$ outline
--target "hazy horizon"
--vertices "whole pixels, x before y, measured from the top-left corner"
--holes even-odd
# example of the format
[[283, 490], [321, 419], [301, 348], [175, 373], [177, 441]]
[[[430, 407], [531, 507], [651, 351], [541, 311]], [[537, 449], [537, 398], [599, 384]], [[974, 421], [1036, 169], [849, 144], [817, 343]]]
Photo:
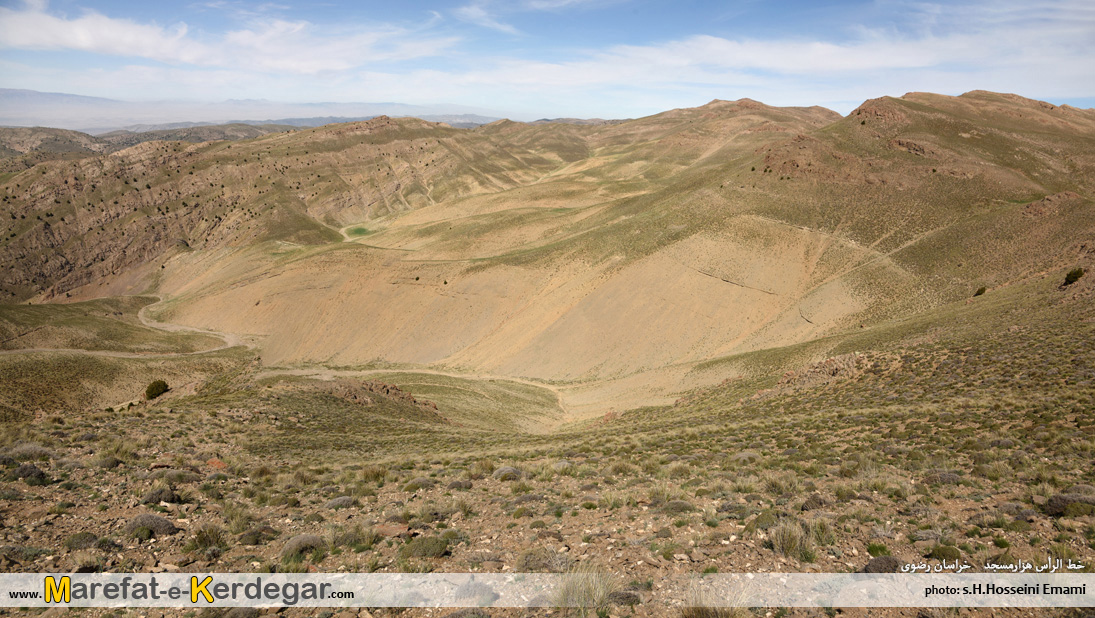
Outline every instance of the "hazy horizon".
[[[1095, 8], [1074, 0], [1038, 3], [972, 1], [946, 4], [854, 1], [781, 5], [701, 2], [677, 7], [639, 0], [527, 0], [506, 4], [487, 0], [435, 1], [372, 11], [353, 3], [333, 2], [321, 6], [217, 1], [174, 6], [106, 0], [28, 0], [0, 5], [0, 87], [101, 97], [136, 103], [167, 100], [197, 106], [226, 101], [260, 101], [288, 104], [382, 102], [427, 106], [440, 104], [486, 110], [520, 121], [547, 117], [630, 118], [722, 99], [751, 98], [775, 106], [821, 105], [845, 115], [865, 100], [917, 91], [954, 95], [971, 90], [988, 90], [1081, 107], [1095, 107], [1095, 74], [1089, 59], [1095, 55]], [[200, 118], [173, 117], [171, 121], [196, 121]]]

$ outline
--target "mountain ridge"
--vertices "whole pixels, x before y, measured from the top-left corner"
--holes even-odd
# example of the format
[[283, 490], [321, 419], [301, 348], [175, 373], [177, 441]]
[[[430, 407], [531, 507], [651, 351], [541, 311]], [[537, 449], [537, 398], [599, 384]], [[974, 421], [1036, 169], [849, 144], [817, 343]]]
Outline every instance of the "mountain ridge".
[[[82, 298], [155, 290], [169, 298], [162, 315], [178, 323], [256, 337], [269, 366], [320, 363], [354, 366], [375, 360], [568, 382], [660, 375], [646, 396], [667, 398], [695, 368], [713, 359], [816, 340], [851, 329], [915, 315], [967, 297], [977, 288], [1006, 286], [1091, 258], [1095, 115], [993, 95], [910, 95], [868, 100], [847, 117], [823, 108], [776, 108], [746, 99], [675, 110], [615, 124], [523, 123], [499, 121], [465, 131], [417, 119], [383, 117], [232, 142], [151, 142], [77, 161], [51, 162], [10, 177], [3, 184], [9, 237], [0, 244], [0, 263], [9, 267], [0, 287], [12, 300]], [[363, 311], [386, 332], [343, 327]]]

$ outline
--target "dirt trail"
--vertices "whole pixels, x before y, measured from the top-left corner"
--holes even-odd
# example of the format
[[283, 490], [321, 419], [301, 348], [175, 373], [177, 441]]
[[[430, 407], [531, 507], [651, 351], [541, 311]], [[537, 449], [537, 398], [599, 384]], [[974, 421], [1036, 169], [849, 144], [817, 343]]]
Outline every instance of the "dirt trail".
[[253, 349], [257, 346], [245, 340], [241, 336], [231, 333], [203, 329], [176, 324], [156, 321], [146, 315], [146, 310], [164, 302], [162, 296], [156, 295], [159, 300], [140, 309], [137, 316], [142, 325], [154, 329], [172, 333], [187, 332], [220, 338], [224, 343], [217, 347], [189, 352], [173, 352], [153, 353], [127, 352], [103, 350], [88, 350], [77, 348], [28, 348], [9, 350], [0, 350], [0, 355], [11, 355], [35, 353], [64, 353], [113, 358], [163, 359], [193, 356], [212, 353], [231, 348], [242, 346]]
[[221, 338], [225, 342], [222, 346], [197, 352], [179, 354], [180, 356], [214, 352], [243, 345], [249, 349], [255, 349], [256, 345], [244, 339], [237, 334], [203, 329], [177, 324], [157, 321], [147, 316], [146, 311], [150, 308], [163, 303], [165, 299], [157, 294], [158, 302], [143, 307], [139, 310], [137, 316], [141, 323], [147, 327], [168, 332], [188, 332]]

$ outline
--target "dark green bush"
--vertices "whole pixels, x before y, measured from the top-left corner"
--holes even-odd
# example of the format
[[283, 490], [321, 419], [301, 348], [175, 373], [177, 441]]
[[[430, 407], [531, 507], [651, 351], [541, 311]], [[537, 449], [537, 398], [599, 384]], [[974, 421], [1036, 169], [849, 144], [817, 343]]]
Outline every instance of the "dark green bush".
[[168, 384], [163, 380], [155, 380], [146, 387], [145, 395], [147, 400], [152, 400], [160, 396], [169, 390]]
[[440, 557], [446, 554], [449, 549], [449, 540], [435, 536], [429, 537], [417, 537], [410, 540], [400, 549], [400, 557]]
[[987, 289], [986, 287], [982, 286], [975, 291], [974, 296], [975, 297], [982, 295], [986, 293]]
[[1067, 273], [1065, 280], [1064, 285], [1070, 285], [1074, 283], [1080, 279], [1085, 273], [1084, 268], [1078, 267]]

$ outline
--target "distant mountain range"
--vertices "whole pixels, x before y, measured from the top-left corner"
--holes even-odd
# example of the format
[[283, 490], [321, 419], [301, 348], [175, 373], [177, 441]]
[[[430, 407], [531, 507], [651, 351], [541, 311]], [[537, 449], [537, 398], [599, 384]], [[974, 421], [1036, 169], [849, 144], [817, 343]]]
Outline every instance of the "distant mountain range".
[[95, 135], [121, 130], [140, 132], [155, 130], [167, 130], [219, 124], [282, 125], [309, 127], [333, 123], [366, 120], [383, 115], [394, 117], [415, 117], [434, 122], [443, 122], [458, 128], [468, 128], [487, 124], [500, 118], [501, 114], [495, 111], [445, 104], [422, 106], [390, 102], [372, 103], [363, 102], [345, 103], [327, 102], [302, 104], [273, 102], [265, 100], [229, 100], [217, 103], [172, 101], [134, 102], [61, 93], [47, 93], [30, 90], [0, 89], [0, 127], [29, 127], [38, 126], [76, 130]]

